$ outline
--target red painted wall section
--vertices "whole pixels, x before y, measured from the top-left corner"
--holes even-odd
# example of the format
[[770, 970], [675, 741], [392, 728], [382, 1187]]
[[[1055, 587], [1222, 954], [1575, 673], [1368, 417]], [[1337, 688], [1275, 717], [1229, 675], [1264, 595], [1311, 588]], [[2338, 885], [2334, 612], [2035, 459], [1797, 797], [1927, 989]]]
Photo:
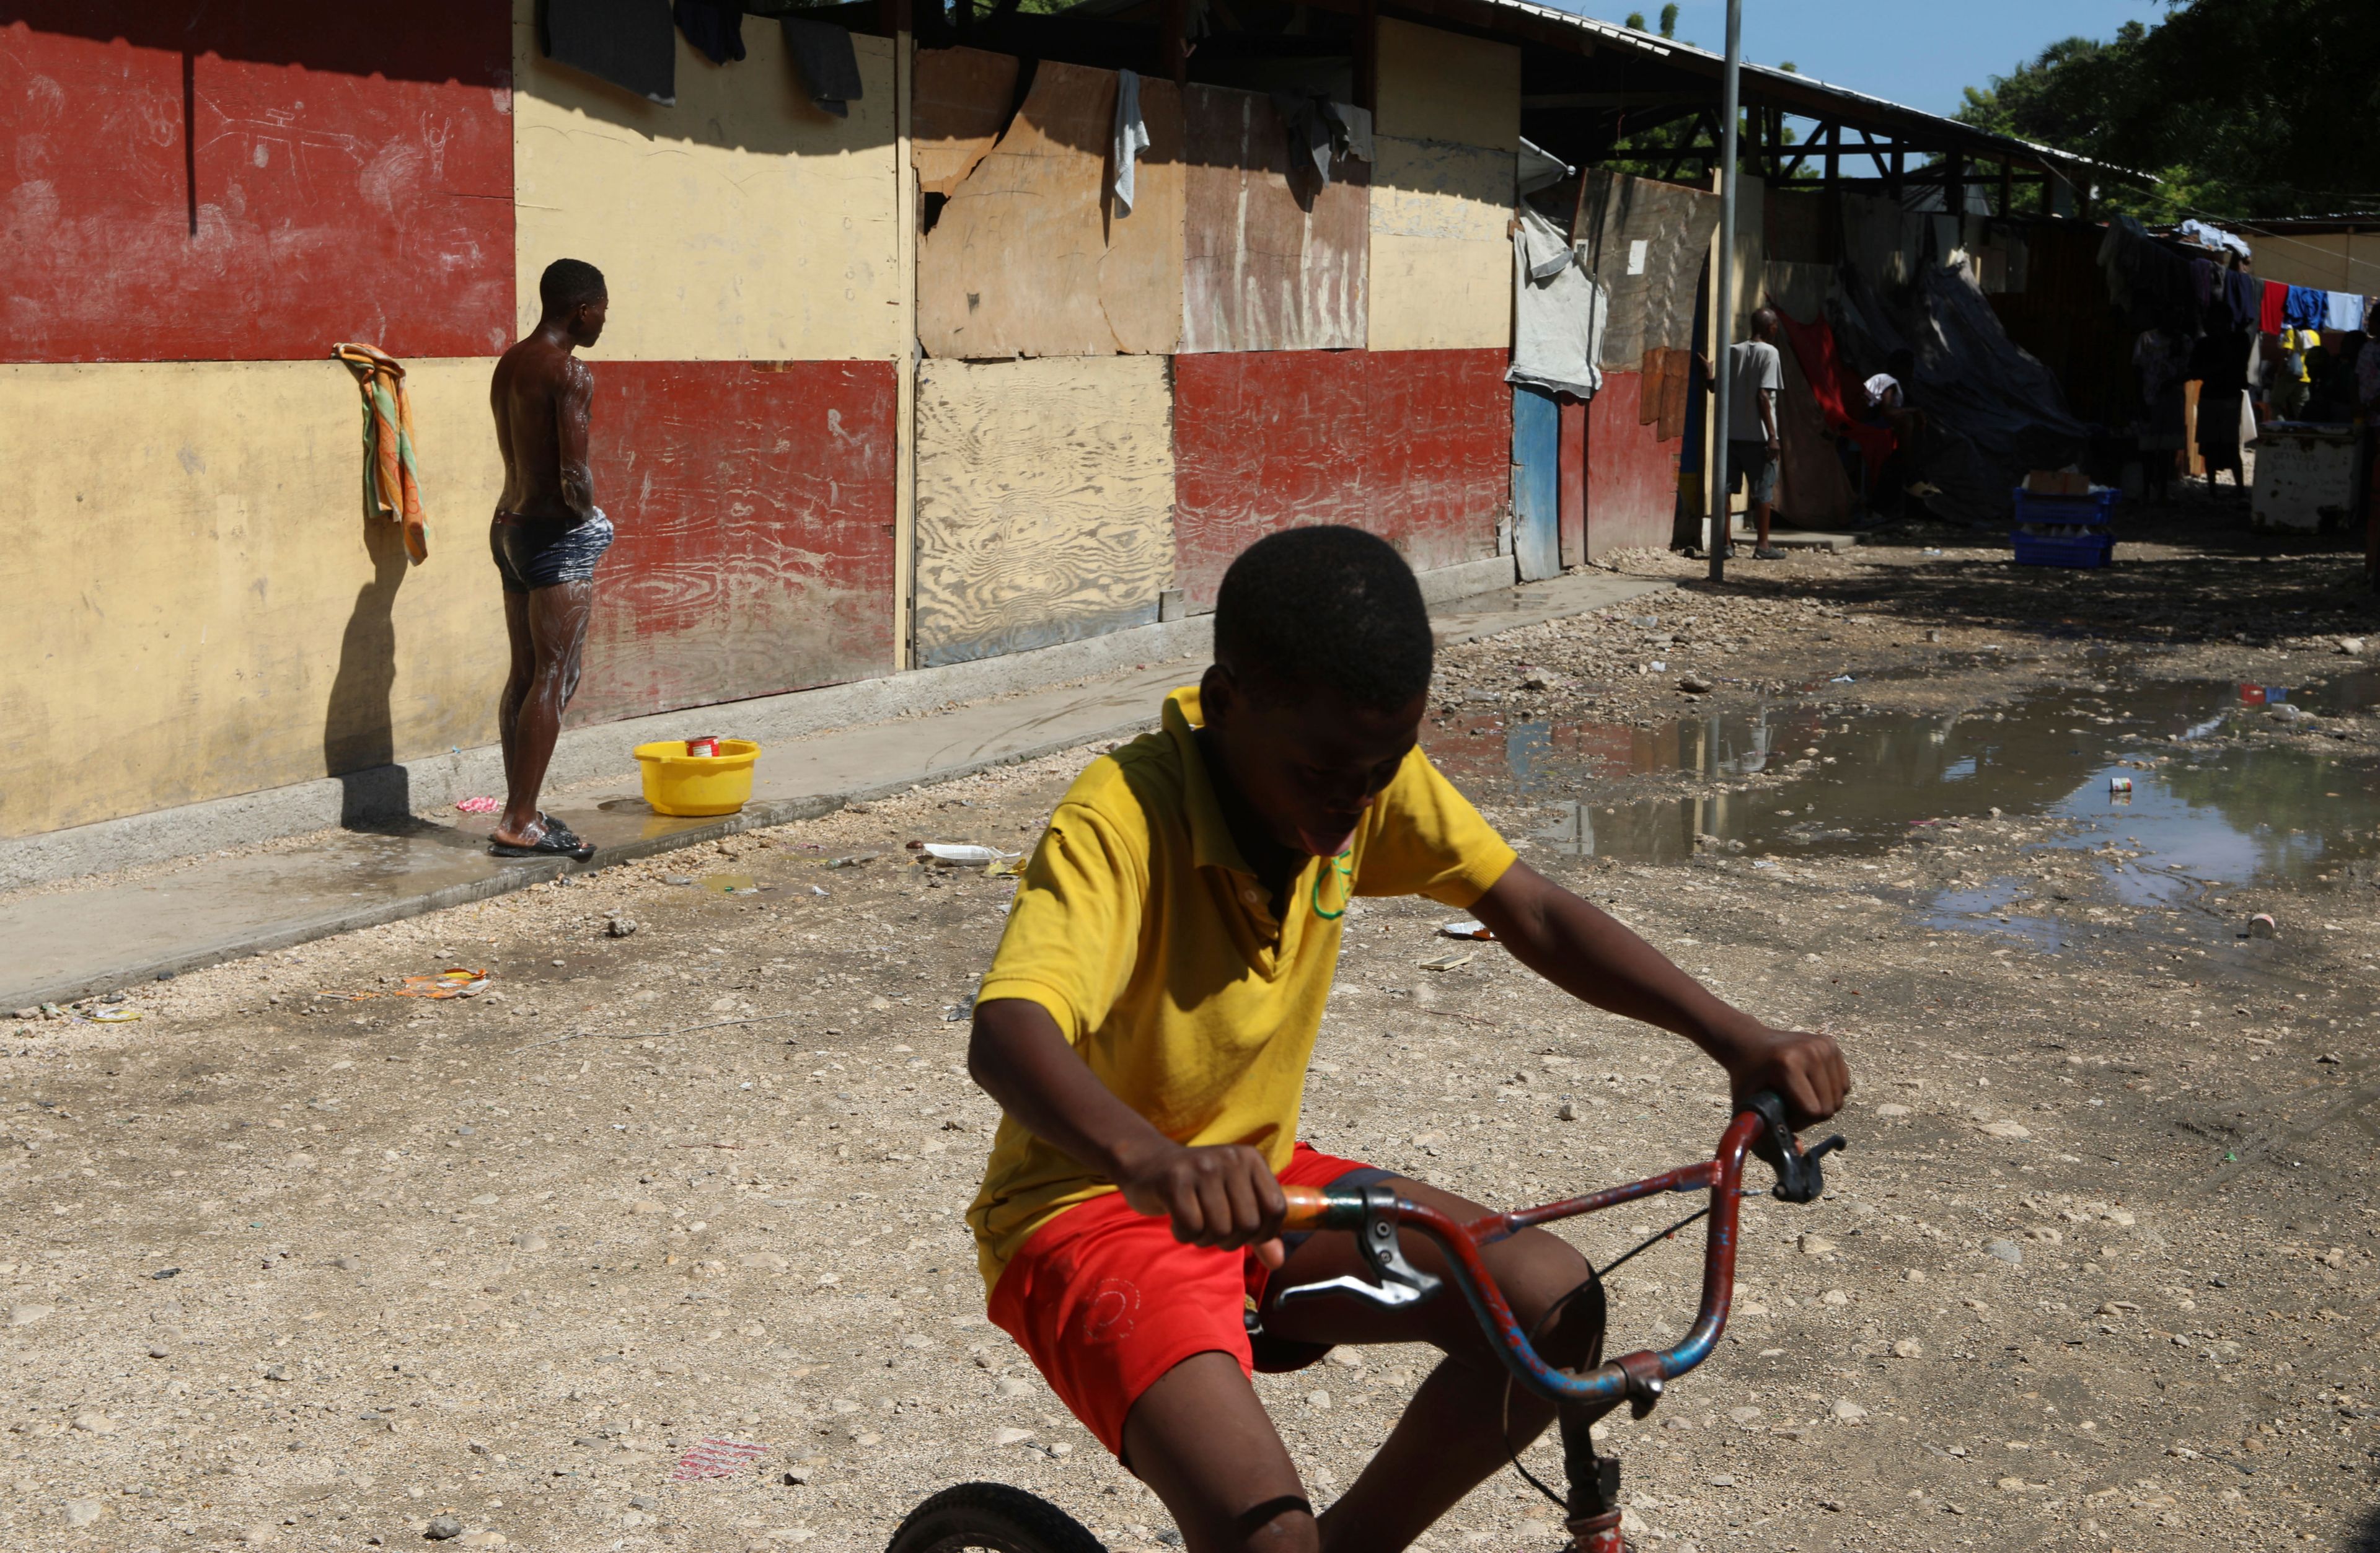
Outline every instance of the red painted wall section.
[[1194, 609], [1211, 609], [1222, 574], [1240, 551], [1267, 533], [1300, 524], [1338, 523], [1361, 527], [1390, 540], [1418, 571], [1495, 554], [1497, 516], [1510, 502], [1511, 391], [1502, 380], [1509, 352], [1496, 349], [1409, 352], [1293, 351], [1181, 355], [1174, 358], [1176, 582]]
[[[890, 673], [893, 665], [895, 375], [890, 361], [594, 363], [593, 475], [596, 499], [614, 522], [618, 538], [599, 570], [584, 676], [569, 717], [574, 725], [749, 698]], [[733, 714], [722, 714], [718, 732], [735, 734]]]
[[481, 355], [503, 349], [514, 325], [509, 6], [497, 0], [418, 0], [396, 10], [294, 0], [18, 0], [0, 34], [0, 361], [307, 359], [338, 340], [370, 340], [402, 357]]
[[1566, 394], [1560, 397], [1559, 509], [1559, 560], [1565, 568], [1580, 565], [1586, 560], [1586, 483], [1585, 453], [1588, 407], [1586, 403]]
[[1601, 389], [1589, 403], [1585, 443], [1585, 559], [1594, 560], [1617, 548], [1667, 548], [1672, 534], [1681, 438], [1664, 441], [1657, 435], [1657, 424], [1639, 424], [1641, 376], [1635, 371], [1606, 370]]

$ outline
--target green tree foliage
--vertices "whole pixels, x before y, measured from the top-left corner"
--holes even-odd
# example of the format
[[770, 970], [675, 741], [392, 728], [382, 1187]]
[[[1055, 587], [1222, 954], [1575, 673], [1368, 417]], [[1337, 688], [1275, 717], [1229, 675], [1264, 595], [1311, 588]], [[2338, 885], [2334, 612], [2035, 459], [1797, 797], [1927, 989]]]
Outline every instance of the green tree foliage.
[[2371, 0], [2168, 0], [2168, 13], [2154, 26], [2127, 23], [2111, 41], [2065, 39], [1983, 88], [1969, 87], [1959, 117], [1970, 123], [2157, 176], [2155, 188], [2102, 188], [2116, 207], [2165, 217], [2195, 212], [2241, 217], [2329, 213], [2380, 209], [2380, 159], [2371, 151], [2380, 126], [2380, 13]]

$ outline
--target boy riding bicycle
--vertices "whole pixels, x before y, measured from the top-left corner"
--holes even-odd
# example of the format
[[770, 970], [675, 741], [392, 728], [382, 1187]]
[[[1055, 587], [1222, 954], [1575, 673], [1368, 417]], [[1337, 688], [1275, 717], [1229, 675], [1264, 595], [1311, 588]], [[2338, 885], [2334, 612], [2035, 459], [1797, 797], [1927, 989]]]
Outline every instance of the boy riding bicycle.
[[[1418, 749], [1434, 648], [1418, 584], [1386, 542], [1353, 528], [1315, 527], [1272, 535], [1234, 561], [1218, 595], [1213, 666], [1164, 703], [1162, 729], [1092, 763], [1061, 802], [1031, 862], [976, 1007], [969, 1071], [1006, 1112], [970, 1216], [994, 1321], [1017, 1341], [1075, 1414], [1160, 1497], [1192, 1551], [1402, 1548], [1505, 1462], [1505, 1372], [1477, 1324], [1457, 1301], [1393, 1309], [1334, 1295], [1274, 1308], [1267, 1292], [1367, 1273], [1350, 1234], [1326, 1231], [1282, 1243], [1283, 1185], [1354, 1187], [1390, 1174], [1295, 1141], [1302, 1089], [1353, 896], [1421, 894], [1479, 917], [1516, 958], [1578, 998], [1689, 1037], [1724, 1067], [1736, 1099], [1774, 1089], [1800, 1125], [1833, 1114], [1851, 1082], [1829, 1037], [1771, 1028], [1722, 1002], [1626, 928], [1526, 867]], [[1318, 1517], [1249, 1380], [1250, 1373], [1311, 1364], [1335, 1344], [1427, 1341], [1447, 1354], [1349, 1491]], [[1529, 1229], [1485, 1249], [1488, 1268], [1549, 1361], [1577, 1365], [1600, 1348], [1588, 1302], [1562, 1303], [1593, 1275], [1583, 1257], [1555, 1235]], [[1510, 1398], [1510, 1438], [1524, 1444], [1553, 1420], [1553, 1406], [1524, 1392]], [[1396, 1178], [1401, 1195], [1468, 1221], [1486, 1210], [1435, 1187]], [[1424, 1271], [1442, 1271], [1435, 1247], [1408, 1236], [1406, 1252]], [[1252, 1343], [1245, 1316], [1260, 1308], [1263, 1331]]]

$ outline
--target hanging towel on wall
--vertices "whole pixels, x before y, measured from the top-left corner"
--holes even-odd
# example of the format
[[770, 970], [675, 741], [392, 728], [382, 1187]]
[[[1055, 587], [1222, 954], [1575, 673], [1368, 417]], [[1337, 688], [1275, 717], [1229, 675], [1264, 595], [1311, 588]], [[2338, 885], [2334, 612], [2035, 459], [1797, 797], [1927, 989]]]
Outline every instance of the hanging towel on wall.
[[2287, 327], [2285, 307], [2289, 287], [2279, 283], [2265, 281], [2261, 283], [2260, 305], [2257, 327], [2261, 334], [2277, 335]]
[[2326, 293], [2326, 306], [2321, 327], [2329, 332], [2354, 332], [2363, 330], [2365, 318], [2365, 299], [2362, 295], [2333, 291]]
[[2284, 306], [2286, 327], [2321, 329], [2326, 313], [2327, 295], [2323, 291], [2290, 285]]
[[1140, 77], [1130, 69], [1119, 69], [1112, 132], [1111, 155], [1114, 213], [1120, 217], [1131, 214], [1135, 200], [1135, 171], [1137, 155], [1151, 145], [1150, 134], [1141, 110], [1139, 93]]
[[1597, 357], [1608, 315], [1608, 297], [1559, 229], [1533, 208], [1522, 206], [1512, 234], [1514, 262], [1514, 322], [1512, 357], [1506, 382], [1589, 398], [1602, 386]]
[[740, 33], [745, 12], [742, 0], [674, 0], [673, 14], [676, 26], [686, 36], [689, 43], [716, 65], [744, 60], [747, 55]]
[[363, 398], [364, 484], [367, 502], [380, 516], [400, 525], [410, 562], [418, 565], [427, 559], [426, 521], [419, 499], [411, 417], [403, 365], [369, 344], [339, 343], [332, 346], [332, 355], [345, 364], [355, 377]]
[[546, 57], [666, 105], [674, 105], [675, 42], [671, 15], [653, 0], [546, 0], [539, 8], [540, 47]]
[[787, 15], [780, 19], [786, 46], [817, 108], [838, 117], [848, 116], [848, 103], [863, 98], [863, 87], [851, 32], [844, 27]]

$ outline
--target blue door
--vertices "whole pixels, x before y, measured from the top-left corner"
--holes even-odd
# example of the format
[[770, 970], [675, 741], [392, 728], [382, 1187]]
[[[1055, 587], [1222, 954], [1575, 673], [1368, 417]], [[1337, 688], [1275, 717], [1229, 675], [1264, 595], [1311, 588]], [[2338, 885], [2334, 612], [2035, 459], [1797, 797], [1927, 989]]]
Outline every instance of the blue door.
[[1514, 385], [1512, 474], [1513, 539], [1519, 575], [1524, 582], [1560, 576], [1559, 526], [1560, 406], [1555, 395], [1526, 386]]

